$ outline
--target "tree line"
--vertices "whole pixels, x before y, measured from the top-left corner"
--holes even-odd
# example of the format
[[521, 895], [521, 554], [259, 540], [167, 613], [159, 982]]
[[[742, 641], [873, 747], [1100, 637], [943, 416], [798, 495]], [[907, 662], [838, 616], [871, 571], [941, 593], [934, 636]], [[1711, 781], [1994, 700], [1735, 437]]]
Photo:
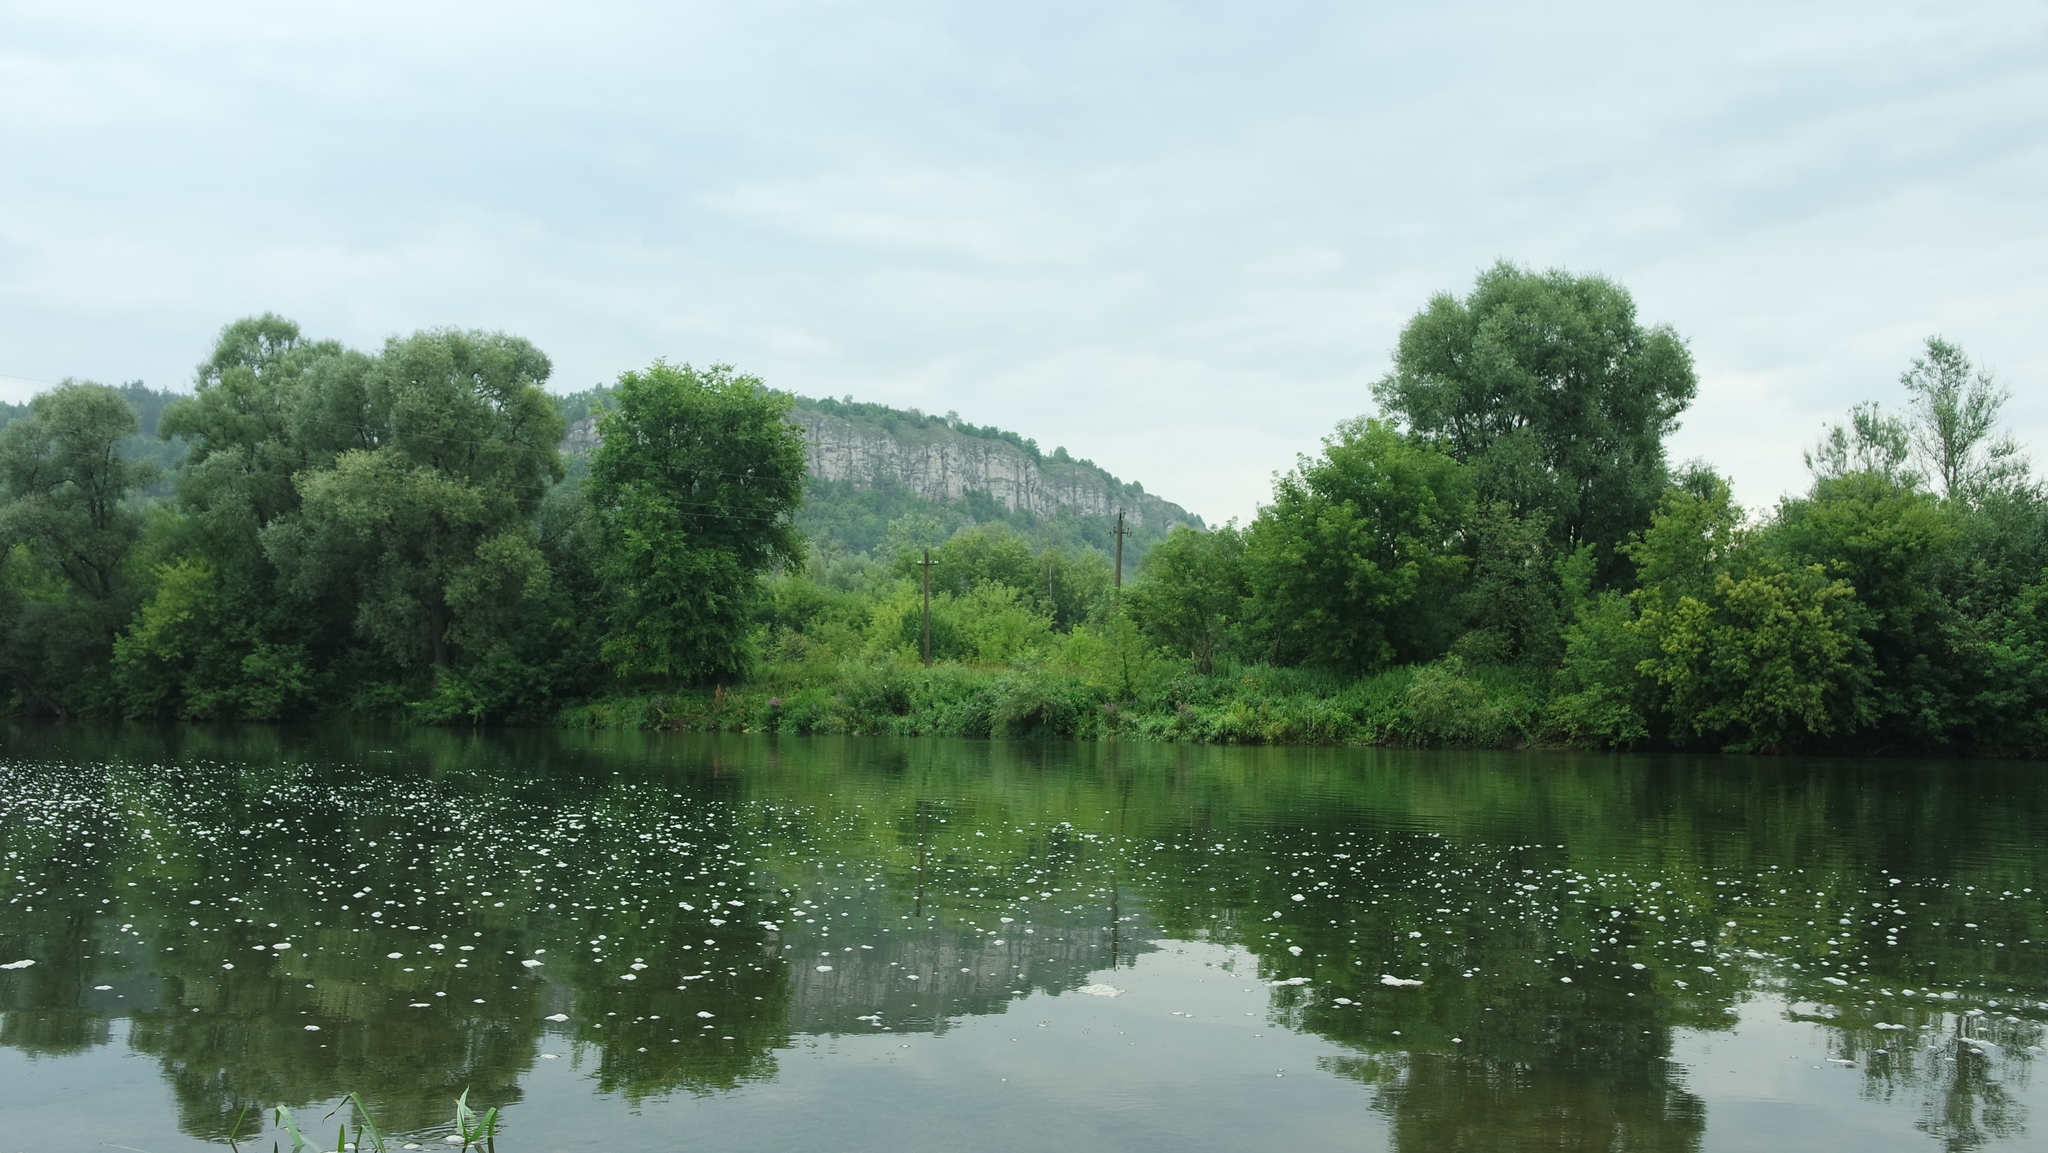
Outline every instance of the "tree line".
[[[2024, 751], [2048, 748], [2048, 501], [2019, 446], [1998, 430], [2007, 391], [1950, 342], [1932, 338], [1901, 374], [1899, 404], [1861, 403], [1807, 451], [1808, 490], [1746, 511], [1710, 464], [1669, 461], [1665, 442], [1698, 389], [1689, 347], [1671, 327], [1643, 324], [1628, 291], [1608, 279], [1498, 264], [1463, 294], [1437, 295], [1404, 328], [1370, 416], [1344, 422], [1285, 477], [1250, 523], [1174, 531], [1123, 581], [1086, 535], [1034, 542], [994, 510], [864, 509], [863, 550], [803, 535], [804, 451], [785, 396], [734, 370], [653, 364], [598, 397], [600, 448], [568, 468], [545, 356], [518, 337], [445, 329], [393, 339], [375, 354], [308, 339], [274, 315], [229, 325], [189, 396], [164, 410], [157, 433], [186, 447], [173, 469], [118, 450], [136, 416], [112, 389], [66, 383], [0, 432], [6, 556], [0, 579], [0, 653], [19, 712], [252, 719], [340, 713], [855, 732], [1114, 734], [1185, 740], [1326, 740], [1704, 748]], [[927, 549], [934, 668], [921, 668]], [[837, 509], [855, 494], [812, 494]]]
[[741, 669], [761, 570], [799, 559], [802, 542], [788, 522], [800, 498], [805, 459], [799, 433], [782, 418], [790, 400], [731, 370], [656, 365], [621, 376], [586, 478], [565, 485], [561, 416], [543, 387], [552, 366], [528, 341], [500, 334], [437, 329], [390, 340], [375, 354], [306, 338], [294, 323], [269, 314], [228, 325], [199, 373], [195, 393], [163, 411], [157, 433], [185, 444], [169, 499], [137, 500], [163, 470], [119, 450], [137, 430], [136, 413], [110, 387], [70, 381], [31, 400], [29, 413], [1, 429], [0, 655], [20, 712], [228, 720], [402, 712], [420, 719], [544, 717], [563, 700], [615, 679], [731, 677]]
[[1286, 478], [1252, 524], [1204, 535], [1177, 534], [1152, 554], [1131, 606], [1149, 629], [1206, 668], [1218, 654], [1368, 675], [1396, 664], [1433, 662], [1434, 683], [1484, 706], [1471, 669], [1513, 667], [1529, 690], [1513, 738], [1608, 745], [1783, 750], [1822, 748], [2040, 750], [2048, 743], [2048, 504], [2018, 444], [1997, 430], [2007, 391], [1953, 343], [1932, 337], [1899, 378], [1901, 407], [1861, 403], [1805, 453], [1811, 486], [1764, 509], [1737, 507], [1727, 480], [1702, 461], [1670, 466], [1663, 443], [1697, 388], [1687, 347], [1670, 329], [1641, 327], [1627, 292], [1605, 280], [1497, 266], [1466, 297], [1438, 296], [1403, 330], [1391, 372], [1374, 389], [1381, 416], [1346, 423]]

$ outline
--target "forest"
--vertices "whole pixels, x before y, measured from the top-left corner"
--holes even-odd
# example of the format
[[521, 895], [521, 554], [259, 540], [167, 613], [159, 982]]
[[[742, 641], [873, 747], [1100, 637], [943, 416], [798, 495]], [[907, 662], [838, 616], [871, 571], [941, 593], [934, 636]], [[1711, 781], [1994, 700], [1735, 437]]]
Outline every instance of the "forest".
[[[491, 332], [424, 330], [367, 352], [312, 338], [271, 314], [227, 325], [187, 396], [69, 381], [0, 416], [0, 659], [14, 715], [184, 721], [380, 717], [425, 722], [1254, 742], [2033, 755], [2048, 750], [2048, 497], [2000, 420], [2009, 393], [1954, 343], [1931, 337], [1882, 394], [1820, 431], [1805, 456], [1810, 485], [1768, 507], [1742, 508], [1711, 464], [1668, 460], [1666, 443], [1699, 387], [1690, 348], [1673, 328], [1642, 323], [1628, 290], [1604, 278], [1499, 264], [1414, 315], [1368, 400], [1282, 478], [1250, 523], [1175, 529], [1115, 570], [1113, 538], [1100, 518], [1036, 518], [983, 498], [942, 506], [897, 492], [808, 480], [793, 398], [736, 369], [655, 363], [589, 394], [550, 395], [550, 361], [527, 340]], [[565, 453], [564, 430], [585, 412], [596, 417], [597, 446]], [[964, 425], [969, 434], [1044, 453], [1016, 434]]]

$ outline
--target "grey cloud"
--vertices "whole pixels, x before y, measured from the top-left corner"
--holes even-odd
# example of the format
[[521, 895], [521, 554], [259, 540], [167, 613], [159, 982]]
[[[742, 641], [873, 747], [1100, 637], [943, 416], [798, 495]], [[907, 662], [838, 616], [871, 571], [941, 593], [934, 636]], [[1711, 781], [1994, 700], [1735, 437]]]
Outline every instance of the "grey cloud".
[[[355, 343], [448, 322], [523, 332], [553, 354], [563, 386], [582, 386], [654, 357], [736, 362], [794, 390], [950, 409], [1073, 448], [1215, 519], [1251, 512], [1272, 472], [1368, 400], [1401, 322], [1499, 256], [1613, 275], [1636, 290], [1645, 318], [1671, 322], [1694, 341], [1706, 387], [1678, 447], [1726, 463], [1752, 502], [1799, 483], [1797, 448], [1853, 399], [1885, 395], [1920, 336], [1944, 330], [2020, 387], [2048, 374], [2041, 203], [2048, 21], [2037, 6], [1726, 5], [1687, 11], [1626, 4], [1385, 6], [1293, 4], [771, 4], [13, 7], [0, 17], [0, 144], [19, 175], [0, 189], [0, 373], [183, 382], [220, 323], [268, 307]], [[2021, 432], [2048, 434], [2048, 404], [2022, 395]]]

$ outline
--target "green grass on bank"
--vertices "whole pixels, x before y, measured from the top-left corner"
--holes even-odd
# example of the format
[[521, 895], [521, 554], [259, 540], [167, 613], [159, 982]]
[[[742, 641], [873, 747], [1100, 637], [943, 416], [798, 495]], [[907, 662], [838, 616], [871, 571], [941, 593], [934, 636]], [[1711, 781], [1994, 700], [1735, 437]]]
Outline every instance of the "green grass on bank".
[[1303, 670], [1252, 665], [1199, 676], [1182, 663], [1151, 657], [1132, 669], [1118, 664], [982, 666], [943, 661], [929, 669], [906, 661], [768, 664], [743, 685], [686, 691], [614, 696], [565, 709], [561, 723], [574, 727], [637, 727], [709, 732], [1122, 739], [1229, 744], [1346, 744], [1520, 747], [1545, 742], [1546, 678], [1528, 669], [1466, 665], [1455, 657], [1351, 680]]

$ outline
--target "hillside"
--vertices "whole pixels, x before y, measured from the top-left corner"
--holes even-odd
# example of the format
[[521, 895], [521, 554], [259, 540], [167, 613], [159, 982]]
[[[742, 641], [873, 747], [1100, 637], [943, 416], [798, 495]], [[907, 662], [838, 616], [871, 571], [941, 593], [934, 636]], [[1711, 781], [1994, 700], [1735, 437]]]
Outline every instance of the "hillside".
[[[972, 424], [951, 413], [942, 417], [877, 404], [797, 396], [791, 418], [805, 428], [811, 481], [799, 524], [821, 548], [871, 554], [888, 542], [890, 524], [914, 516], [928, 521], [920, 535], [943, 537], [963, 526], [1001, 521], [1038, 544], [1114, 551], [1113, 524], [1120, 509], [1126, 518], [1126, 572], [1176, 525], [1203, 526], [1200, 517], [1059, 447], [1045, 454], [1033, 440], [1008, 431]], [[581, 455], [598, 445], [592, 410], [610, 390], [594, 389], [557, 399], [570, 425], [564, 448]]]
[[[144, 496], [165, 496], [171, 491], [169, 472], [185, 449], [182, 439], [167, 442], [156, 436], [158, 422], [165, 408], [184, 394], [171, 391], [151, 388], [139, 381], [129, 381], [115, 388], [137, 416], [140, 432], [121, 441], [120, 452], [125, 458], [139, 460], [155, 460], [166, 471], [164, 475], [143, 490]], [[4, 428], [14, 420], [27, 416], [31, 412], [29, 403], [0, 402], [0, 428]]]

